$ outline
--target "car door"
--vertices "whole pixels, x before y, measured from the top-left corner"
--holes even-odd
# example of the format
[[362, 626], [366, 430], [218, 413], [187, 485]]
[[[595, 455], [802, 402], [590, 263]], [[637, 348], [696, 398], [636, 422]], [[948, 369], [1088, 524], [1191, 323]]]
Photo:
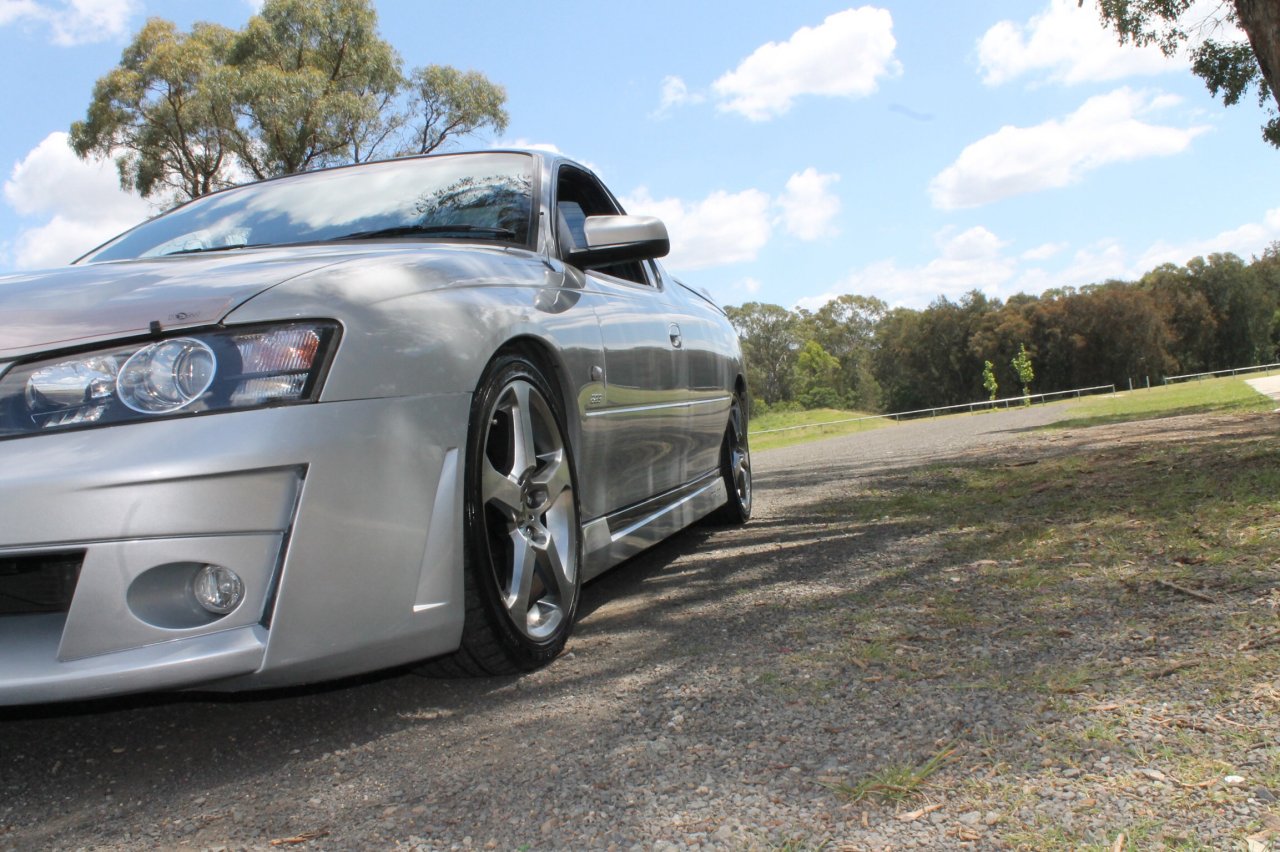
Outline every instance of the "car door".
[[693, 479], [716, 470], [720, 462], [720, 453], [739, 366], [725, 354], [736, 350], [731, 327], [724, 321], [723, 314], [705, 297], [693, 291], [663, 271], [660, 264], [655, 264], [664, 289], [678, 306], [683, 356], [686, 361], [686, 374], [688, 422], [688, 441], [686, 453], [686, 479]]
[[[588, 402], [584, 427], [591, 450], [579, 477], [599, 477], [596, 488], [584, 489], [601, 495], [599, 505], [586, 508], [592, 514], [610, 514], [679, 487], [688, 479], [689, 427], [688, 362], [683, 348], [682, 309], [650, 263], [630, 262], [585, 272], [584, 296], [588, 296], [600, 323], [604, 354], [601, 398]], [[588, 172], [562, 165], [556, 183], [557, 238], [563, 256], [575, 245], [585, 245], [582, 224], [588, 216], [619, 214], [620, 209], [600, 183]]]

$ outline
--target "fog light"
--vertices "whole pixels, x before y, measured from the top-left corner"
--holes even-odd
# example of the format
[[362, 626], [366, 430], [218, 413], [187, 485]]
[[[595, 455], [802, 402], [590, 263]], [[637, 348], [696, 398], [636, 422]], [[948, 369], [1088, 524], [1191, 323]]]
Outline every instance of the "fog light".
[[204, 565], [197, 572], [192, 581], [192, 592], [198, 604], [209, 612], [220, 615], [224, 615], [234, 610], [242, 600], [244, 591], [243, 583], [236, 573], [225, 567], [214, 565]]

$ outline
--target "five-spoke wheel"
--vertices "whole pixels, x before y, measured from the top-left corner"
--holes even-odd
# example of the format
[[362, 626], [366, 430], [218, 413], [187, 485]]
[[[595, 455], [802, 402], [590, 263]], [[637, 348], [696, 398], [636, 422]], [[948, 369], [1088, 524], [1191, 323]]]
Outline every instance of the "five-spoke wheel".
[[455, 655], [427, 665], [427, 670], [439, 674], [497, 674], [531, 670], [552, 660], [563, 647], [572, 628], [579, 593], [581, 552], [579, 511], [573, 457], [558, 399], [538, 365], [521, 355], [502, 356], [489, 367], [473, 401], [465, 480], [466, 612], [461, 647]]
[[487, 551], [490, 573], [505, 613], [516, 630], [532, 642], [543, 642], [557, 635], [571, 617], [577, 590], [578, 566], [578, 519], [568, 450], [561, 428], [544, 393], [527, 377], [516, 376], [502, 385], [486, 418], [479, 488], [481, 549]]

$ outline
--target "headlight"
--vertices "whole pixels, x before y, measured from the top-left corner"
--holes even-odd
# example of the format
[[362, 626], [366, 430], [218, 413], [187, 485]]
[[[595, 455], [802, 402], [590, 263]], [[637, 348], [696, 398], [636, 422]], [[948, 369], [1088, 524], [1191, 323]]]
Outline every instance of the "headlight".
[[94, 425], [154, 419], [158, 417], [313, 401], [338, 337], [338, 326], [330, 322], [300, 322], [279, 325], [209, 331], [15, 365], [0, 381], [0, 438]]
[[127, 360], [116, 378], [116, 389], [119, 400], [133, 411], [144, 414], [161, 414], [179, 411], [199, 399], [211, 387], [217, 367], [217, 358], [208, 344], [196, 338], [177, 338], [148, 345], [135, 353]]

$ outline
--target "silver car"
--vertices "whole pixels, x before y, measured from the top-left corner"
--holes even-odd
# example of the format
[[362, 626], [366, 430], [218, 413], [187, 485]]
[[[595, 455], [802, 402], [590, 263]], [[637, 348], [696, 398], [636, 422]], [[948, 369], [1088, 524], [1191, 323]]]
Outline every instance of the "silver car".
[[746, 522], [752, 506], [745, 375], [737, 337], [721, 310], [654, 262], [668, 251], [667, 231], [657, 219], [626, 215], [606, 187], [581, 164], [536, 152], [494, 151], [372, 163], [280, 178], [207, 195], [132, 229], [66, 268], [0, 279], [0, 705], [54, 701], [157, 689], [239, 689], [298, 684], [415, 662], [444, 675], [511, 673], [543, 666], [564, 648], [584, 582], [709, 513], [728, 523]]

